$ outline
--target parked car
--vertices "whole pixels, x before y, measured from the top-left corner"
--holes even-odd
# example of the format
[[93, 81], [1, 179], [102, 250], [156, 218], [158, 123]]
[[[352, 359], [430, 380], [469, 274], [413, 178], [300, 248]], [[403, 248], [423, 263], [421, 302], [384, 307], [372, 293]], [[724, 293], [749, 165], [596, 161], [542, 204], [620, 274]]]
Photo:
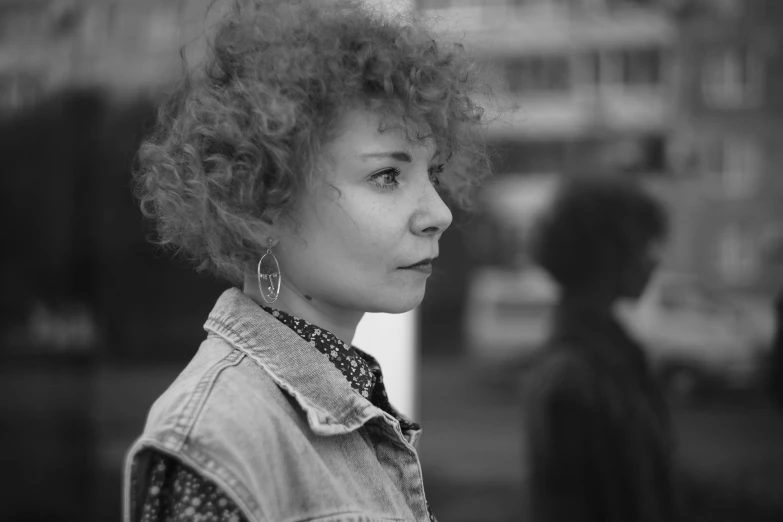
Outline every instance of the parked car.
[[547, 274], [536, 268], [517, 270], [494, 267], [483, 267], [473, 273], [468, 284], [467, 299], [463, 324], [466, 350], [477, 360], [501, 363], [522, 358], [538, 348], [546, 337], [549, 328], [551, 313], [557, 298], [557, 289]]
[[770, 306], [763, 301], [739, 297], [709, 286], [698, 278], [690, 275], [662, 272], [655, 277], [641, 299], [636, 304], [619, 306], [620, 314], [629, 329], [644, 345], [654, 370], [673, 395], [690, 396], [709, 387], [744, 389], [755, 386], [763, 375], [765, 361], [768, 357], [774, 326], [774, 317]]
[[[708, 286], [697, 277], [667, 272], [657, 274], [640, 300], [633, 304], [625, 303], [618, 306], [618, 313], [625, 326], [646, 348], [654, 372], [674, 395], [690, 396], [707, 387], [748, 388], [757, 384], [769, 353], [774, 326], [774, 316], [770, 305], [764, 301], [738, 297]], [[476, 271], [470, 280], [463, 323], [467, 352], [476, 359], [500, 364], [522, 361], [542, 345], [549, 331], [552, 311], [557, 298], [557, 288], [543, 271], [533, 268], [520, 271], [486, 266]]]

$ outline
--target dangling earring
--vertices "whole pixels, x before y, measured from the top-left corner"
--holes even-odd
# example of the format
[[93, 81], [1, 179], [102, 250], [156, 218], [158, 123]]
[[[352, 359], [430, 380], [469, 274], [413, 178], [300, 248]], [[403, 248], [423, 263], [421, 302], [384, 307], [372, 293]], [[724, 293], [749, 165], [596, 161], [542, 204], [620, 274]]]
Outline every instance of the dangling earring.
[[275, 302], [279, 296], [281, 281], [281, 275], [278, 260], [271, 250], [273, 241], [269, 238], [267, 252], [260, 258], [257, 268], [258, 286], [264, 300], [270, 304]]

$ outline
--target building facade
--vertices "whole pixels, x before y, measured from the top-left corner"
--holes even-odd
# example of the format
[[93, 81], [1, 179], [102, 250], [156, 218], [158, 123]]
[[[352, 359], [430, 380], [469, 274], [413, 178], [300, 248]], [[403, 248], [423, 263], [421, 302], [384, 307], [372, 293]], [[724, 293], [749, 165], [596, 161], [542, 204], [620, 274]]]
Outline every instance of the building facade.
[[463, 34], [498, 77], [502, 93], [499, 107], [503, 114], [492, 125], [489, 133], [499, 152], [498, 169], [500, 173], [561, 173], [588, 168], [593, 162], [597, 167], [608, 161], [632, 169], [658, 171], [663, 169], [663, 143], [673, 120], [673, 99], [676, 68], [672, 67], [676, 28], [665, 10], [651, 2], [604, 0], [494, 0], [474, 1], [420, 0], [421, 7], [442, 19], [451, 31]]
[[[580, 175], [609, 169], [657, 180], [667, 177], [667, 142], [676, 122], [678, 82], [677, 25], [663, 2], [606, 0], [420, 0], [419, 6], [448, 32], [464, 42], [483, 62], [495, 80], [492, 122], [488, 128], [496, 177], [528, 177], [532, 183], [499, 181], [521, 192], [549, 177]], [[528, 263], [524, 243], [530, 231], [528, 212], [506, 212], [506, 222], [483, 225], [472, 243], [479, 246], [486, 263], [520, 267]], [[519, 193], [519, 206], [531, 199]], [[501, 208], [502, 202], [487, 202], [487, 206]], [[506, 188], [489, 193], [507, 193]]]
[[688, 145], [689, 159], [677, 174], [690, 189], [683, 192], [681, 205], [691, 218], [691, 238], [687, 261], [691, 268], [717, 285], [739, 291], [771, 296], [783, 282], [783, 263], [781, 244], [783, 233], [783, 83], [783, 3], [775, 0], [723, 0], [719, 2], [692, 2], [691, 9], [682, 13], [679, 23], [679, 51], [682, 77], [677, 125], [680, 139]]
[[777, 174], [783, 155], [783, 95], [780, 56], [783, 1], [763, 0], [420, 0], [419, 6], [472, 45], [500, 80], [499, 116], [488, 130], [496, 152], [495, 171], [500, 176], [531, 175], [572, 175], [610, 169], [649, 179], [671, 210], [672, 228], [667, 263], [670, 270], [696, 274], [717, 286], [743, 292], [764, 294], [783, 283], [781, 176]]
[[116, 95], [135, 95], [142, 91], [154, 91], [172, 80], [181, 69], [180, 50], [184, 49], [190, 58], [200, 56], [204, 28], [221, 10], [208, 8], [211, 0], [70, 0], [0, 0], [0, 115], [34, 102], [62, 88], [103, 86]]

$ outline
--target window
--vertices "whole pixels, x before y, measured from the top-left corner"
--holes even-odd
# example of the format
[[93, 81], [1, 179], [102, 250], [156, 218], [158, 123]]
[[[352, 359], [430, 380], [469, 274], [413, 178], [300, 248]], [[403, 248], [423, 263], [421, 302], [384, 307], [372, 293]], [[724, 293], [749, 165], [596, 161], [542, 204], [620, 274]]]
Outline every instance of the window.
[[758, 274], [759, 266], [759, 253], [755, 236], [748, 230], [736, 224], [731, 224], [725, 228], [719, 238], [718, 251], [718, 271], [725, 282], [731, 284], [738, 284], [749, 283]]
[[597, 84], [608, 85], [620, 85], [628, 87], [655, 87], [661, 85], [664, 80], [664, 69], [665, 63], [663, 50], [659, 48], [636, 48], [638, 49], [615, 50], [599, 53], [591, 54], [586, 57], [588, 61], [587, 69], [591, 80]]
[[15, 72], [0, 75], [0, 114], [5, 113], [9, 113], [21, 107], [34, 103], [41, 94], [42, 87], [40, 79], [34, 75]]
[[729, 198], [748, 198], [756, 195], [761, 180], [762, 170], [762, 153], [757, 143], [750, 138], [737, 137], [719, 137], [707, 141], [704, 160], [704, 169], [709, 176], [717, 181], [722, 195]]
[[598, 86], [602, 81], [602, 77], [607, 74], [603, 72], [607, 67], [601, 63], [607, 59], [604, 56], [603, 60], [601, 53], [595, 52], [591, 52], [583, 56], [584, 61], [582, 64], [584, 68], [586, 81], [592, 86]]
[[666, 138], [661, 135], [644, 135], [646, 136], [630, 137], [612, 140], [605, 144], [602, 159], [605, 164], [614, 168], [630, 174], [659, 175], [665, 173], [667, 167], [666, 154]]
[[612, 8], [623, 7], [645, 7], [643, 8], [657, 7], [661, 4], [660, 0], [604, 0], [608, 7]]
[[638, 49], [622, 51], [621, 58], [622, 84], [629, 86], [652, 86], [659, 85], [662, 80], [662, 53], [660, 49]]
[[681, 178], [692, 178], [700, 175], [700, 163], [703, 159], [703, 154], [701, 148], [701, 140], [692, 129], [681, 128], [671, 133], [666, 141], [665, 148], [665, 163], [671, 173]]
[[528, 93], [565, 92], [571, 89], [571, 74], [568, 56], [526, 56], [511, 59], [506, 64], [506, 73], [509, 89], [513, 92]]
[[709, 106], [723, 108], [738, 108], [755, 106], [761, 101], [763, 76], [763, 64], [760, 57], [750, 49], [726, 49], [719, 51], [715, 51], [707, 54], [703, 63], [702, 80], [702, 92], [705, 103]]
[[783, 222], [774, 222], [766, 223], [761, 227], [759, 238], [760, 247], [765, 262], [774, 267], [783, 267]]

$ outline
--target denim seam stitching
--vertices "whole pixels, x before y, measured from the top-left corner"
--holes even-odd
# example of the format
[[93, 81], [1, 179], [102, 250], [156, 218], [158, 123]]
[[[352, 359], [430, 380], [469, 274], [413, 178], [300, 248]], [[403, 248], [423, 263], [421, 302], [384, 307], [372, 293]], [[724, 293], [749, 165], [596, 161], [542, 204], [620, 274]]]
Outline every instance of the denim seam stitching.
[[[237, 329], [233, 328], [221, 318], [213, 315], [208, 318], [205, 328], [213, 331], [223, 338], [242, 352], [249, 356], [267, 372], [273, 380], [294, 397], [310, 412], [311, 411], [333, 417], [329, 412], [325, 412], [321, 408], [314, 404], [290, 383], [275, 372], [271, 371], [268, 366], [253, 355], [254, 350], [249, 348], [252, 344]], [[352, 432], [367, 423], [358, 422], [366, 410], [373, 407], [369, 402], [363, 411], [354, 411], [349, 408], [338, 413], [344, 420], [339, 424]], [[352, 428], [348, 424], [357, 425]]]
[[361, 517], [356, 519], [358, 520], [362, 520], [361, 516], [371, 519], [369, 520], [388, 521], [395, 521], [404, 522], [406, 518], [384, 516], [376, 513], [369, 514], [362, 511], [336, 511], [331, 513], [314, 516], [309, 516], [305, 518], [299, 518], [293, 519], [289, 522], [317, 522], [320, 520], [326, 520], [347, 515]]
[[261, 508], [258, 502], [254, 500], [249, 488], [244, 485], [240, 479], [227, 468], [219, 464], [217, 460], [213, 459], [204, 452], [200, 450], [200, 445], [191, 444], [183, 447], [182, 451], [195, 463], [200, 464], [198, 471], [220, 485], [225, 491], [229, 491], [233, 493], [234, 500], [238, 499], [242, 500], [236, 504], [245, 507], [244, 511], [259, 520], [266, 520], [261, 511]]
[[196, 385], [188, 400], [181, 408], [174, 426], [173, 430], [178, 442], [180, 450], [185, 445], [193, 430], [200, 414], [209, 397], [209, 393], [214, 386], [220, 373], [227, 368], [238, 365], [245, 355], [241, 351], [233, 350], [214, 364], [206, 372]]
[[[257, 502], [253, 501], [249, 491], [233, 473], [197, 449], [192, 445], [183, 444], [180, 448], [172, 448], [164, 441], [153, 438], [142, 438], [134, 446], [135, 450], [132, 454], [137, 454], [140, 450], [150, 448], [154, 449], [181, 461], [218, 485], [244, 513], [248, 514], [260, 521], [265, 520]], [[208, 462], [214, 463], [211, 467]], [[246, 503], [246, 498], [251, 500]]]

